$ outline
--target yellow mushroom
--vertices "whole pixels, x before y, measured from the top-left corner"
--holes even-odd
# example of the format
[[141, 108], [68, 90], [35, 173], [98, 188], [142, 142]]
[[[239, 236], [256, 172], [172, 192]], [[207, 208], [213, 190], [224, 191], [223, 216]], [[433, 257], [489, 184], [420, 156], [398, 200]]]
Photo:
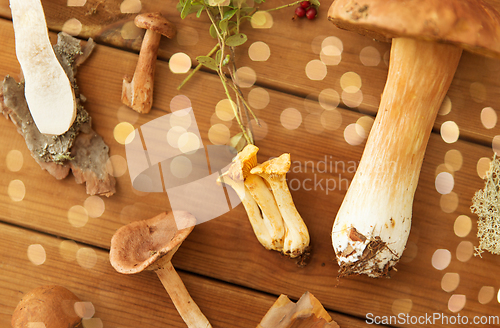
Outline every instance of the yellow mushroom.
[[253, 145], [247, 145], [235, 158], [228, 170], [219, 177], [217, 182], [226, 184], [233, 188], [241, 201], [246, 211], [255, 234], [260, 243], [267, 249], [271, 250], [276, 248], [270, 233], [267, 228], [259, 207], [257, 203], [244, 183], [245, 179], [250, 173], [251, 168], [257, 165], [257, 160], [256, 155], [258, 148]]
[[283, 249], [283, 253], [293, 258], [300, 256], [305, 252], [309, 245], [310, 239], [307, 227], [297, 210], [294, 203], [286, 181], [286, 174], [290, 167], [290, 155], [286, 153], [278, 157], [265, 162], [256, 166], [250, 170], [250, 173], [258, 175], [267, 181], [270, 186], [285, 225], [285, 233]]
[[246, 188], [250, 193], [262, 212], [263, 219], [265, 227], [269, 231], [272, 241], [275, 250], [282, 251], [283, 249], [283, 240], [285, 233], [285, 229], [282, 217], [272, 193], [268, 188], [265, 182], [259, 175], [249, 174], [244, 182]]
[[219, 177], [217, 182], [226, 184], [233, 188], [240, 199], [247, 213], [250, 222], [256, 236], [259, 241], [265, 248], [270, 250], [274, 249], [273, 245], [273, 241], [261, 215], [259, 207], [247, 188], [246, 188], [241, 174], [231, 174], [231, 171], [235, 171], [230, 169]]

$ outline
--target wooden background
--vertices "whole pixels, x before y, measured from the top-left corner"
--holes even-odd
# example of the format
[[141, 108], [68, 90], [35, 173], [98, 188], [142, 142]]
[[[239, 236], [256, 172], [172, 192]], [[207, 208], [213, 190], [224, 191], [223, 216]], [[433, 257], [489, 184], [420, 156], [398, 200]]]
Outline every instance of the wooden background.
[[[305, 268], [298, 268], [294, 261], [263, 248], [257, 241], [241, 205], [223, 216], [197, 226], [174, 257], [173, 262], [193, 297], [214, 327], [255, 327], [278, 296], [283, 293], [295, 300], [308, 290], [318, 298], [342, 327], [363, 327], [368, 314], [387, 316], [403, 313], [416, 317], [437, 314], [468, 317], [499, 315], [499, 257], [484, 253], [482, 258], [471, 256], [473, 246], [477, 246], [475, 215], [470, 213], [471, 198], [483, 185], [484, 164], [492, 155], [500, 129], [496, 124], [496, 117], [480, 116], [484, 108], [500, 109], [500, 61], [464, 53], [448, 95], [448, 104], [438, 116], [428, 147], [415, 197], [412, 228], [407, 250], [390, 279], [371, 279], [363, 276], [337, 280], [337, 266], [330, 239], [330, 230], [346, 190], [344, 186], [328, 192], [309, 181], [351, 181], [353, 174], [352, 165], [334, 172], [311, 171], [322, 161], [352, 163], [359, 161], [364, 145], [363, 139], [358, 145], [348, 144], [350, 132], [360, 117], [374, 117], [387, 73], [387, 53], [390, 46], [335, 28], [325, 17], [330, 2], [323, 2], [316, 20], [291, 20], [294, 8], [272, 12], [273, 22], [266, 28], [253, 28], [249, 22], [243, 29], [249, 41], [237, 50], [238, 67], [249, 67], [255, 72], [256, 83], [242, 90], [246, 96], [269, 95], [268, 105], [255, 111], [265, 127], [256, 129], [260, 162], [288, 151], [296, 169], [287, 176], [301, 185], [292, 192], [297, 207], [309, 228], [313, 250], [311, 261]], [[225, 97], [218, 76], [202, 70], [180, 91], [175, 89], [187, 74], [173, 74], [168, 65], [173, 54], [184, 53], [191, 58], [208, 53], [215, 43], [208, 34], [209, 20], [190, 16], [182, 20], [175, 8], [176, 1], [142, 1], [142, 12], [160, 11], [179, 27], [178, 38], [162, 39], [156, 73], [154, 107], [148, 115], [140, 115], [123, 107], [120, 101], [122, 77], [134, 71], [141, 38], [123, 39], [121, 33], [136, 15], [120, 13], [121, 1], [83, 1], [83, 6], [69, 6], [77, 1], [43, 0], [52, 38], [74, 17], [82, 24], [78, 37], [96, 39], [98, 45], [88, 61], [78, 71], [77, 80], [81, 91], [88, 99], [84, 107], [91, 113], [94, 128], [108, 144], [118, 176], [116, 196], [102, 199], [105, 211], [99, 216], [92, 215], [94, 199], [70, 177], [58, 182], [41, 170], [30, 156], [22, 138], [8, 120], [0, 119], [0, 249], [0, 327], [9, 327], [12, 312], [24, 293], [40, 285], [61, 284], [94, 307], [92, 318], [85, 320], [85, 327], [185, 327], [154, 273], [148, 272], [127, 276], [116, 273], [109, 263], [108, 252], [112, 235], [120, 227], [135, 220], [146, 219], [170, 208], [166, 193], [144, 193], [133, 190], [126, 168], [125, 147], [114, 138], [114, 130], [119, 123], [128, 122], [136, 128], [168, 113], [173, 98], [181, 94], [190, 100], [204, 144], [210, 145], [209, 130], [213, 124], [224, 123], [213, 116], [217, 103]], [[19, 76], [19, 65], [15, 56], [14, 39], [8, 0], [0, 0], [0, 75]], [[320, 62], [321, 41], [337, 37], [343, 46], [340, 63], [326, 66], [325, 78], [315, 80], [308, 77], [307, 64]], [[328, 130], [321, 125], [320, 117], [326, 110], [320, 104], [322, 90], [332, 89], [340, 95], [340, 105], [333, 109], [341, 119], [336, 130]], [[355, 107], [343, 88], [342, 75], [353, 71], [361, 80], [362, 102]], [[284, 128], [279, 118], [286, 108], [296, 108], [304, 119], [294, 131]], [[454, 179], [453, 191], [445, 196], [438, 193], [435, 184], [437, 173], [451, 173]], [[270, 57], [264, 61], [253, 61], [249, 55], [253, 42], [263, 42], [270, 48]], [[456, 142], [446, 143], [441, 135], [444, 122], [458, 126], [460, 137]], [[364, 66], [359, 56], [368, 48], [381, 59], [372, 66]], [[433, 264], [433, 255], [451, 254], [450, 264], [437, 269]], [[23, 184], [26, 192], [20, 201], [9, 196], [9, 188]], [[458, 217], [473, 225], [469, 232], [455, 234]], [[73, 211], [83, 208], [89, 213], [75, 228]], [[42, 247], [46, 258], [41, 265], [32, 258]], [[280, 0], [262, 5], [269, 8], [287, 3]], [[229, 129], [233, 135], [239, 131], [234, 121]]]

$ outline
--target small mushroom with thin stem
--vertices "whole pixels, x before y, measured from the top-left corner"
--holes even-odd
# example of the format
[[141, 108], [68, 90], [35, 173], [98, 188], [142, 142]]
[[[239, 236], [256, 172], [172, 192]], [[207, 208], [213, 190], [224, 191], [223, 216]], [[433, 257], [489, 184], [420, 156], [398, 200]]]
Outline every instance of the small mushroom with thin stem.
[[298, 257], [307, 252], [309, 246], [310, 240], [308, 229], [296, 208], [287, 184], [286, 175], [290, 168], [290, 154], [286, 153], [278, 157], [265, 162], [256, 166], [250, 170], [250, 174], [255, 174], [263, 178], [270, 186], [285, 225], [285, 234], [283, 244], [283, 253], [293, 258]]
[[260, 177], [250, 174], [250, 170], [257, 165], [257, 156], [258, 148], [250, 143], [236, 156], [228, 170], [218, 178], [218, 182], [228, 185], [234, 190], [240, 199], [246, 211], [255, 234], [259, 242], [268, 250], [273, 250], [282, 251], [283, 247], [283, 242], [284, 228], [281, 216], [275, 202], [274, 197]]
[[122, 88], [122, 102], [136, 111], [140, 113], [147, 113], [152, 109], [153, 95], [154, 79], [158, 49], [160, 44], [161, 36], [163, 35], [169, 38], [173, 38], [176, 34], [176, 27], [159, 13], [148, 13], [137, 15], [134, 20], [135, 25], [146, 30], [140, 50], [138, 62], [132, 79], [128, 76], [124, 76]]
[[392, 41], [388, 75], [377, 115], [366, 144], [359, 166], [336, 217], [332, 231], [332, 242], [340, 269], [340, 275], [363, 274], [373, 277], [386, 276], [391, 268], [398, 262], [405, 248], [411, 225], [413, 201], [427, 144], [438, 112], [456, 71], [463, 49], [500, 59], [500, 15], [493, 7], [482, 0], [427, 0], [411, 1], [389, 0], [335, 0], [329, 10], [328, 17], [337, 27], [355, 31], [381, 41]]
[[150, 219], [133, 222], [117, 230], [111, 239], [110, 258], [110, 263], [119, 273], [128, 274], [133, 274], [148, 270], [154, 270], [171, 298], [174, 305], [184, 321], [189, 328], [211, 328], [212, 326], [191, 297], [181, 279], [171, 264], [172, 257], [185, 239], [193, 229], [197, 219], [190, 213], [183, 211], [175, 211], [167, 213], [162, 213]]
[[80, 300], [75, 294], [66, 288], [58, 285], [44, 285], [36, 288], [27, 293], [18, 304], [13, 313], [11, 319], [11, 324], [13, 328], [22, 328], [34, 326], [38, 324], [48, 328], [55, 327], [74, 328], [80, 326], [82, 319], [75, 311], [75, 306]]

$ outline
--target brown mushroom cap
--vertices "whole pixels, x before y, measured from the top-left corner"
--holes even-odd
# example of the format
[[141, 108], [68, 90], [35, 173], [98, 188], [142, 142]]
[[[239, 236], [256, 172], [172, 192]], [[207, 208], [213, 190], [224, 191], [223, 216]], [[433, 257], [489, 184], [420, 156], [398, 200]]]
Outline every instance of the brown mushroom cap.
[[421, 0], [417, 1], [399, 0], [335, 0], [328, 11], [328, 19], [340, 28], [357, 32], [380, 41], [388, 41], [395, 37], [407, 37], [433, 41], [452, 43], [469, 51], [491, 57], [500, 58], [500, 14], [494, 7], [482, 0]]
[[135, 17], [134, 22], [137, 27], [145, 29], [150, 30], [163, 35], [169, 38], [173, 38], [176, 34], [176, 26], [159, 13], [146, 13], [144, 14], [140, 14]]
[[11, 320], [11, 324], [13, 328], [23, 328], [30, 327], [32, 323], [42, 322], [46, 328], [61, 328], [59, 327], [72, 328], [77, 327], [81, 322], [82, 318], [77, 315], [74, 308], [75, 303], [80, 301], [78, 297], [66, 288], [56, 285], [49, 285], [36, 288], [27, 293], [21, 300], [14, 311]]
[[131, 274], [140, 272], [146, 269], [151, 270], [155, 270], [161, 268], [163, 263], [170, 261], [174, 254], [193, 229], [197, 219], [190, 213], [183, 211], [173, 211], [175, 212], [162, 213], [150, 219], [133, 222], [118, 229], [112, 238], [110, 252], [110, 262], [117, 272], [127, 274]]

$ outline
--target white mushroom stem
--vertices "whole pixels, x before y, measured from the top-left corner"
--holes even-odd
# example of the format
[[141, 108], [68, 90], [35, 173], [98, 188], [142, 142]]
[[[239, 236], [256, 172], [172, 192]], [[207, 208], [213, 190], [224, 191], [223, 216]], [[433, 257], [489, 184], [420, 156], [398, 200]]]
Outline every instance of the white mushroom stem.
[[218, 181], [230, 186], [235, 191], [242, 203], [246, 211], [253, 230], [258, 240], [266, 249], [271, 250], [275, 249], [274, 242], [265, 224], [258, 205], [247, 188], [245, 186], [243, 180], [234, 180], [226, 173], [219, 177]]
[[384, 276], [399, 260], [405, 248], [410, 230], [413, 200], [426, 147], [435, 119], [455, 73], [462, 52], [461, 48], [452, 45], [404, 38], [394, 38], [392, 44], [389, 71], [379, 110], [365, 147], [360, 164], [338, 213], [332, 231], [332, 241], [339, 265], [341, 275], [364, 274], [374, 277]]
[[25, 82], [25, 97], [32, 117], [39, 131], [44, 134], [61, 135], [68, 131], [76, 118], [76, 104], [74, 91], [70, 81], [55, 54], [50, 41], [41, 0], [10, 0], [15, 36], [16, 55], [21, 66]]
[[162, 269], [155, 270], [156, 273], [170, 297], [177, 310], [184, 321], [189, 328], [211, 328], [212, 326], [191, 297], [184, 284], [169, 260], [168, 262], [164, 264]]
[[283, 253], [293, 258], [300, 256], [305, 252], [310, 242], [309, 232], [302, 218], [296, 208], [287, 184], [286, 177], [286, 173], [290, 166], [290, 154], [284, 154], [279, 157], [268, 161], [255, 167], [251, 171], [252, 174], [256, 174], [265, 179], [271, 187], [272, 191], [285, 225], [285, 234], [283, 246]]
[[281, 251], [283, 248], [283, 240], [285, 233], [284, 223], [272, 192], [270, 191], [262, 178], [253, 174], [249, 174], [245, 180], [244, 184], [258, 205], [262, 212], [262, 215], [264, 219], [264, 224], [269, 232], [273, 243], [274, 249]]

